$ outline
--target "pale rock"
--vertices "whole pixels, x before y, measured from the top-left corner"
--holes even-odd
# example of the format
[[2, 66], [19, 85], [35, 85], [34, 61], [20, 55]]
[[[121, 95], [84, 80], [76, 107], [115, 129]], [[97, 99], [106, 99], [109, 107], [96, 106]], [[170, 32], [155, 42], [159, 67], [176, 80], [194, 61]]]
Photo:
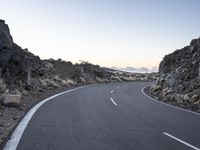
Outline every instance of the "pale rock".
[[96, 76], [96, 80], [98, 83], [102, 83], [103, 80], [101, 78], [97, 77]]
[[68, 79], [66, 80], [69, 85], [75, 85], [78, 84], [74, 81], [70, 79]]
[[194, 103], [195, 102], [199, 99], [199, 95], [196, 94], [192, 96], [190, 100], [190, 102]]
[[152, 85], [150, 89], [152, 92], [156, 92], [161, 90], [161, 86], [159, 85], [153, 84], [155, 85]]
[[194, 105], [200, 105], [200, 100], [199, 100], [195, 102], [194, 101]]
[[185, 102], [186, 101], [190, 101], [190, 96], [187, 94], [185, 94], [183, 98]]
[[20, 105], [21, 101], [21, 95], [19, 94], [8, 94], [3, 101], [3, 104], [10, 107], [15, 107]]
[[86, 80], [82, 77], [80, 77], [80, 79], [81, 83], [85, 84], [86, 82]]

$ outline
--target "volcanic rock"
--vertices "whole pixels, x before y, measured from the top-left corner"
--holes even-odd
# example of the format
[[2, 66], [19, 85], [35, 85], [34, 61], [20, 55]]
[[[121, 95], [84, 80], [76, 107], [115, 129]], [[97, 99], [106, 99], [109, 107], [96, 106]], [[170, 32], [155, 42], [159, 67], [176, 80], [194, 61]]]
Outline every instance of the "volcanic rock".
[[[198, 105], [199, 104], [195, 102], [199, 100], [200, 94], [200, 38], [191, 41], [190, 45], [185, 47], [181, 49], [179, 49], [170, 54], [165, 56], [161, 62], [159, 68], [159, 78], [156, 83], [157, 84], [152, 86], [151, 91], [155, 93], [154, 87], [160, 86], [160, 91], [157, 95], [161, 100], [166, 98], [164, 97], [170, 97], [175, 94], [182, 95], [184, 96], [174, 97], [177, 102], [185, 101], [184, 102], [186, 106], [191, 106], [191, 108], [194, 104]], [[195, 109], [197, 109], [196, 106]]]

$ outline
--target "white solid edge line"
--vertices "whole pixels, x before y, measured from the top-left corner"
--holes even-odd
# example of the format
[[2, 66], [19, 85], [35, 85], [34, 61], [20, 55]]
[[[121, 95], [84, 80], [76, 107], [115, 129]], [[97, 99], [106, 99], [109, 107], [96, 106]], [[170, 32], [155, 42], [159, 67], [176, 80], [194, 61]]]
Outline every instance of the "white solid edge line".
[[16, 128], [12, 134], [10, 138], [7, 142], [3, 149], [4, 150], [16, 150], [22, 136], [29, 122], [36, 111], [45, 103], [50, 100], [51, 100], [56, 97], [66, 93], [70, 92], [86, 87], [93, 86], [91, 85], [87, 85], [89, 86], [84, 86], [76, 88], [62, 92], [52, 96], [43, 100], [37, 104], [30, 110], [28, 112], [23, 118]]
[[164, 132], [162, 133], [171, 138], [172, 138], [177, 141], [195, 150], [200, 150], [200, 149], [184, 141], [169, 134], [169, 133]]
[[155, 99], [146, 94], [144, 91], [145, 88], [149, 87], [150, 86], [146, 86], [146, 87], [142, 88], [142, 93], [147, 97], [152, 100], [165, 105], [175, 108], [180, 110], [194, 114], [200, 116], [200, 113], [197, 113], [186, 109], [182, 108], [172, 105], [166, 103]]
[[111, 90], [110, 93], [112, 94], [114, 91], [115, 90]]
[[110, 98], [110, 100], [111, 100], [113, 104], [117, 106], [118, 104], [112, 99], [114, 98]]

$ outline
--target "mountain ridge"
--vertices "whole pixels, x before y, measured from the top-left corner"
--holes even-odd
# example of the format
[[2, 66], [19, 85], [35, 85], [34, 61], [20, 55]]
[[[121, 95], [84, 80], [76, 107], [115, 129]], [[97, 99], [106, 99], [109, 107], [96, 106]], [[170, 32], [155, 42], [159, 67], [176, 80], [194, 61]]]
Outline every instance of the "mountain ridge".
[[111, 67], [111, 69], [122, 71], [128, 72], [141, 73], [154, 73], [158, 72], [158, 67], [156, 67], [156, 66], [151, 68], [143, 67], [135, 67], [130, 66], [126, 67]]

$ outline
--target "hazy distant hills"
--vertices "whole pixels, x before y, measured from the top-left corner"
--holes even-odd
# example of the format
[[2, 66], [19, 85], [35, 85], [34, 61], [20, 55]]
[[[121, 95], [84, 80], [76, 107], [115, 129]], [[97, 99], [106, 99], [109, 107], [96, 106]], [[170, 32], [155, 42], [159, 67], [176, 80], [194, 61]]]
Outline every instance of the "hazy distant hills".
[[151, 68], [143, 67], [136, 67], [138, 68], [129, 66], [128, 67], [122, 68], [115, 67], [111, 67], [111, 69], [123, 71], [130, 72], [140, 73], [144, 73], [149, 72], [147, 73], [152, 72], [158, 72], [158, 67], [156, 67], [156, 66]]

